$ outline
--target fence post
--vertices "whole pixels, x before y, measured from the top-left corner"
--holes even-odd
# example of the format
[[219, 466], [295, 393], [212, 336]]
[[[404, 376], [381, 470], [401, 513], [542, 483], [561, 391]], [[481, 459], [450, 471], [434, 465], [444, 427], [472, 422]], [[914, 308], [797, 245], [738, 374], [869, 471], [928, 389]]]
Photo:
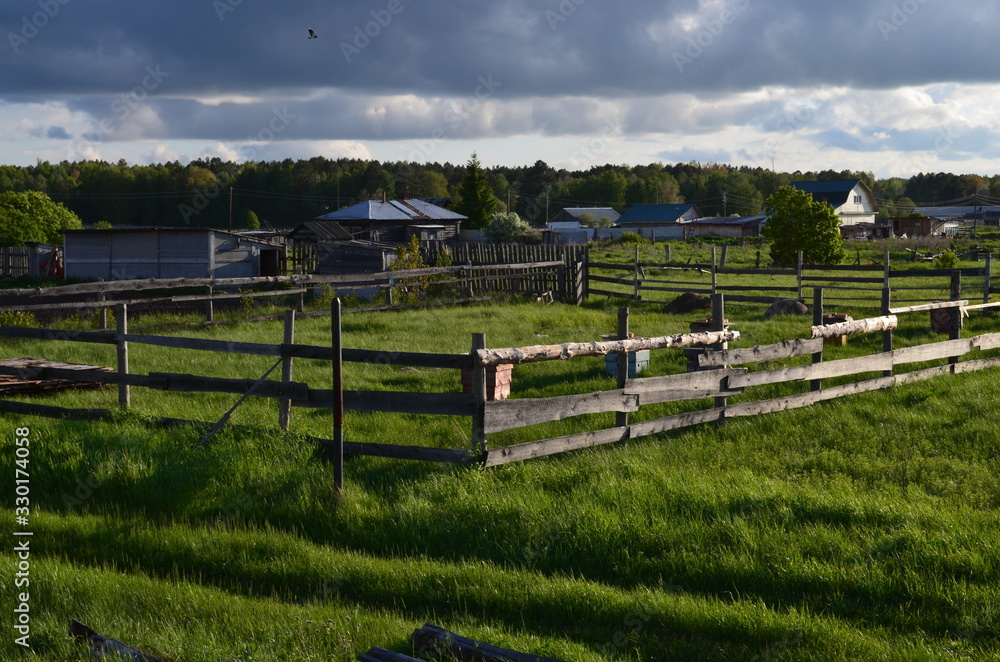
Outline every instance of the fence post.
[[890, 251], [885, 249], [884, 254], [884, 288], [891, 288], [890, 277], [891, 272], [890, 263]]
[[206, 322], [214, 322], [214, 304], [212, 298], [214, 294], [214, 290], [212, 285], [208, 285], [206, 288], [206, 295], [209, 297], [206, 301]]
[[669, 242], [665, 242], [665, 262], [668, 263], [671, 261], [671, 246]]
[[334, 484], [335, 492], [339, 494], [343, 491], [344, 483], [344, 445], [343, 434], [344, 412], [342, 347], [341, 301], [336, 297], [331, 304], [331, 329], [333, 354], [332, 361], [332, 398], [333, 420], [333, 446], [328, 448], [334, 467]]
[[[617, 367], [617, 389], [624, 389], [628, 380], [629, 358], [628, 352], [619, 352], [617, 355], [616, 369]], [[623, 307], [618, 309], [618, 316], [616, 338], [620, 341], [629, 339], [629, 308]], [[616, 412], [616, 427], [624, 427], [628, 425], [628, 414], [625, 412]], [[625, 435], [619, 445], [628, 446], [628, 436]]]
[[[725, 331], [725, 295], [720, 293], [713, 293], [712, 298], [712, 316], [711, 331]], [[714, 407], [724, 409], [716, 423], [717, 427], [721, 427], [726, 424], [724, 408], [727, 406], [727, 398], [723, 396], [719, 396], [714, 399]], [[705, 349], [718, 350], [723, 350], [728, 348], [728, 343], [724, 341], [723, 342], [711, 345]], [[713, 248], [713, 264], [714, 262], [714, 246]]]
[[727, 244], [723, 244], [721, 253], [721, 257], [719, 267], [724, 269], [726, 265], [729, 245]]
[[304, 312], [304, 301], [305, 297], [303, 292], [299, 292], [296, 296], [296, 312], [300, 313]]
[[[108, 327], [108, 305], [101, 305], [101, 330], [106, 331]], [[102, 290], [100, 300], [102, 304], [106, 304], [106, 295]]]
[[992, 264], [992, 252], [987, 252], [986, 258], [986, 262], [984, 270], [984, 284], [983, 303], [988, 303], [990, 298], [991, 290]]
[[[124, 338], [128, 333], [127, 304], [117, 305], [116, 316], [117, 365], [118, 374], [123, 377], [129, 375], [129, 360], [128, 343]], [[126, 410], [130, 405], [130, 386], [124, 381], [120, 381], [118, 387], [119, 405]]]
[[[295, 314], [295, 310], [286, 310], [284, 313], [284, 327], [283, 344], [290, 345], [294, 343], [294, 336]], [[290, 426], [291, 404], [291, 399], [284, 398], [279, 401], [279, 425], [281, 429], [287, 431]], [[283, 352], [283, 357], [281, 377], [282, 383], [287, 385], [291, 382], [293, 374], [293, 358]]]
[[634, 301], [638, 303], [640, 299], [639, 289], [640, 277], [640, 269], [639, 246], [636, 244], [634, 254]]
[[473, 362], [471, 378], [472, 393], [476, 404], [472, 420], [472, 452], [480, 454], [484, 461], [488, 450], [488, 441], [485, 431], [485, 406], [487, 399], [486, 374], [486, 368], [475, 364], [476, 350], [486, 349], [485, 334], [477, 333], [472, 335], [470, 358]]
[[[884, 316], [890, 315], [891, 299], [891, 289], [888, 287], [884, 287], [882, 292], [881, 313]], [[893, 334], [892, 330], [887, 330], [883, 332], [883, 352], [891, 352], [893, 349]], [[883, 371], [883, 376], [888, 377], [893, 375], [893, 369]]]
[[[953, 340], [959, 339], [961, 335], [962, 319], [962, 309], [959, 307], [951, 309], [949, 332], [949, 337]], [[955, 301], [961, 299], [961, 292], [962, 278], [960, 269], [952, 270], [951, 278], [950, 293], [950, 300]], [[956, 364], [960, 361], [958, 356], [953, 356], [948, 358], [948, 363], [952, 365]]]
[[711, 284], [711, 293], [713, 296], [717, 294], [717, 247], [713, 245], [712, 247]]
[[[813, 326], [819, 326], [823, 324], [824, 310], [824, 292], [822, 287], [816, 287], [814, 290], [813, 313]], [[822, 379], [815, 379], [810, 381], [810, 390], [814, 392], [822, 390]], [[812, 354], [812, 363], [815, 364], [821, 363], [823, 358], [823, 350]]]
[[803, 291], [802, 287], [803, 281], [803, 252], [799, 250], [797, 257], [797, 299], [801, 301], [803, 298]]

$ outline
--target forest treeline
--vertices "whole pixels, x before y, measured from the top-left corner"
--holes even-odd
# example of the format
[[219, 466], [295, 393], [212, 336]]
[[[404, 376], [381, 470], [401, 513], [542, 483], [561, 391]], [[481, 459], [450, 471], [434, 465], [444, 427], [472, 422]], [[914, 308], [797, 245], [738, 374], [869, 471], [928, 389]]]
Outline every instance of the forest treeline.
[[[101, 222], [121, 226], [244, 228], [251, 210], [264, 227], [289, 228], [317, 216], [367, 199], [398, 198], [449, 198], [453, 204], [459, 202], [466, 164], [387, 162], [317, 157], [308, 160], [236, 163], [215, 159], [145, 165], [90, 161], [53, 164], [42, 161], [33, 166], [0, 166], [0, 191], [40, 190], [76, 213], [86, 225]], [[797, 180], [862, 179], [872, 188], [885, 216], [907, 215], [915, 205], [975, 201], [979, 204], [1000, 203], [1000, 176], [958, 175], [947, 173], [919, 174], [909, 178], [876, 179], [871, 172], [841, 171], [778, 173], [759, 167], [734, 167], [713, 163], [655, 164], [635, 166], [606, 164], [583, 171], [556, 170], [540, 160], [530, 166], [486, 168], [487, 179], [503, 210], [507, 206], [537, 227], [564, 207], [609, 206], [621, 212], [633, 205], [645, 203], [695, 202], [704, 216], [757, 214], [767, 197], [781, 186]]]

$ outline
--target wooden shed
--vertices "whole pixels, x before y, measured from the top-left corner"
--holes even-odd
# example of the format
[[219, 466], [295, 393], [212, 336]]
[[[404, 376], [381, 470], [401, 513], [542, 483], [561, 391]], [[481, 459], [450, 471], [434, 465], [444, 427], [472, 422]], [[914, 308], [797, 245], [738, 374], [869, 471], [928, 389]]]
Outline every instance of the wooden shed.
[[387, 271], [396, 259], [395, 245], [386, 243], [366, 240], [349, 240], [351, 241], [321, 242], [317, 247], [318, 262], [317, 273], [324, 274], [345, 274]]
[[64, 261], [66, 278], [84, 280], [113, 280], [147, 278], [238, 278], [280, 275], [284, 247], [237, 234], [205, 228], [114, 228], [106, 229], [72, 230], [64, 232]]

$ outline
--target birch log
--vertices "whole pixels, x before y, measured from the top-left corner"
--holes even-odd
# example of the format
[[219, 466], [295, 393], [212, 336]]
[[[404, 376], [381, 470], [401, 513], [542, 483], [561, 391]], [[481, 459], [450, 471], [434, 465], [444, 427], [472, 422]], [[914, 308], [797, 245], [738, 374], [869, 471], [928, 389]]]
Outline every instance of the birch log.
[[811, 338], [833, 338], [848, 335], [867, 333], [882, 332], [898, 328], [898, 318], [894, 315], [882, 316], [884, 317], [869, 318], [840, 323], [812, 326]]
[[704, 332], [657, 337], [640, 338], [584, 343], [568, 343], [560, 345], [541, 345], [516, 348], [490, 349], [480, 349], [475, 351], [474, 358], [476, 366], [486, 367], [507, 364], [515, 364], [564, 359], [586, 356], [601, 356], [614, 353], [634, 352], [653, 349], [690, 347], [696, 345], [709, 345], [738, 340], [741, 334], [734, 330], [715, 332]]

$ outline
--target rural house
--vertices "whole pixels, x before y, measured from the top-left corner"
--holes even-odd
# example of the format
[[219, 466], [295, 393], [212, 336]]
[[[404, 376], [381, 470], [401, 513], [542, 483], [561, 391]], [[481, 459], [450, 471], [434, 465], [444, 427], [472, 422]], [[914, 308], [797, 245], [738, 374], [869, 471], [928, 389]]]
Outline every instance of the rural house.
[[729, 217], [710, 217], [696, 219], [687, 223], [687, 237], [703, 237], [707, 236], [730, 237], [760, 237], [760, 230], [768, 218], [764, 215], [741, 217], [737, 216]]
[[317, 217], [316, 221], [335, 221], [355, 239], [363, 239], [388, 243], [404, 243], [412, 236], [416, 236], [421, 240], [448, 240], [458, 236], [461, 224], [467, 217], [420, 199], [407, 199], [390, 201], [364, 201], [343, 209]]
[[862, 180], [849, 180], [809, 181], [791, 182], [790, 186], [810, 194], [815, 201], [828, 204], [833, 208], [836, 215], [840, 218], [842, 226], [849, 226], [861, 223], [869, 223], [874, 227], [876, 214], [878, 210], [873, 193]]
[[941, 236], [947, 234], [947, 228], [948, 224], [946, 220], [930, 216], [923, 217], [904, 217], [891, 219], [893, 234], [898, 237], [905, 234], [909, 237], [918, 237]]
[[702, 215], [694, 203], [681, 203], [679, 204], [639, 204], [632, 207], [619, 217], [616, 227], [631, 231], [653, 240], [680, 239], [686, 236], [685, 224], [698, 218]]
[[112, 228], [63, 231], [65, 278], [84, 280], [114, 280], [148, 278], [239, 278], [280, 275], [283, 260], [284, 247], [233, 233], [205, 228]]

